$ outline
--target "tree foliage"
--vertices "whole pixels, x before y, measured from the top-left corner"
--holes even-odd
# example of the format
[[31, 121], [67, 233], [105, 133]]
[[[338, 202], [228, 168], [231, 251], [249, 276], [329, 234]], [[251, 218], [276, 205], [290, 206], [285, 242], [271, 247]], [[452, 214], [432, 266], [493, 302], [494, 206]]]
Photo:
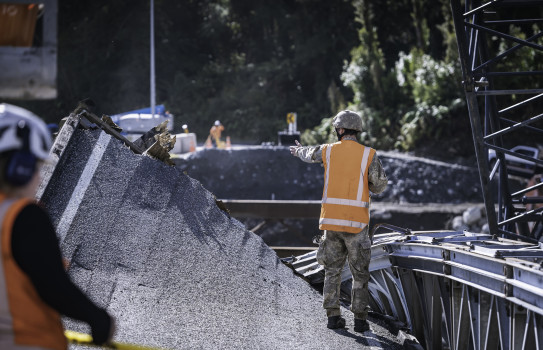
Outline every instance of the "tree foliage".
[[[188, 124], [190, 131], [197, 132], [199, 140], [204, 139], [214, 121], [218, 118], [226, 127], [225, 133], [235, 138], [258, 142], [276, 140], [278, 131], [286, 128], [285, 116], [289, 112], [298, 112], [300, 129], [310, 128], [345, 104], [351, 93], [341, 82], [340, 77], [344, 60], [348, 59], [350, 50], [357, 42], [356, 25], [350, 1], [284, 0], [271, 1], [261, 0], [155, 0], [155, 36], [157, 104], [163, 104], [176, 118], [175, 131], [179, 132], [182, 124]], [[99, 113], [112, 114], [150, 106], [149, 34], [150, 30], [149, 1], [63, 1], [59, 2], [59, 61], [58, 82], [59, 98], [54, 101], [28, 104], [50, 121], [56, 121], [65, 116], [84, 98], [94, 99]]]
[[[285, 116], [289, 112], [297, 112], [299, 130], [305, 130], [302, 139], [305, 143], [329, 142], [335, 139], [330, 117], [346, 107], [359, 111], [363, 116], [365, 129], [360, 139], [378, 148], [410, 150], [428, 144], [441, 144], [445, 138], [472, 151], [470, 128], [461, 88], [456, 43], [448, 0], [276, 0], [155, 0], [155, 30], [157, 103], [162, 104], [176, 117], [175, 133], [184, 123], [203, 140], [215, 120], [219, 119], [226, 127], [225, 133], [234, 139], [254, 142], [275, 141], [277, 132], [286, 128]], [[149, 106], [150, 85], [149, 80], [149, 1], [96, 1], [59, 1], [59, 40], [58, 99], [48, 102], [33, 102], [26, 105], [51, 122], [66, 116], [82, 98], [91, 98], [96, 102], [98, 113], [113, 114]], [[541, 65], [540, 60], [520, 53], [508, 63], [524, 67]]]
[[[343, 83], [354, 91], [354, 96], [349, 107], [360, 112], [363, 117], [365, 129], [361, 136], [361, 140], [379, 148], [410, 150], [420, 146], [424, 143], [437, 143], [445, 137], [453, 137], [451, 130], [469, 130], [467, 115], [462, 96], [460, 70], [448, 1], [431, 2], [423, 0], [381, 1], [365, 1], [359, 0], [353, 2], [356, 12], [356, 20], [362, 24], [359, 33], [360, 44], [351, 50], [351, 59], [345, 66], [342, 76]], [[303, 135], [310, 141], [310, 133]], [[319, 140], [328, 139], [323, 134]]]

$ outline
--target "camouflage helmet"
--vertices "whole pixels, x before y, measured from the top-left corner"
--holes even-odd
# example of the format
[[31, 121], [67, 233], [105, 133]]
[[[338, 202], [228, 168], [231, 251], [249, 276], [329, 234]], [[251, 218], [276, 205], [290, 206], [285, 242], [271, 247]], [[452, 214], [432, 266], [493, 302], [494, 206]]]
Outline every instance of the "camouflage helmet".
[[337, 129], [341, 128], [355, 130], [362, 133], [362, 120], [361, 116], [357, 113], [349, 110], [345, 110], [340, 112], [334, 117], [332, 122], [333, 126]]

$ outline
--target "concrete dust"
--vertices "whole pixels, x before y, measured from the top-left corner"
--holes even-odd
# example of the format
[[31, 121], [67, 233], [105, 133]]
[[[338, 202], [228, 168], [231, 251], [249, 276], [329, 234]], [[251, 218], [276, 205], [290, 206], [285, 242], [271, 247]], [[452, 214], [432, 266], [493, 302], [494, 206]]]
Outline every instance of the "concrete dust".
[[[61, 246], [63, 253], [70, 261], [69, 273], [73, 280], [99, 304], [113, 314], [118, 323], [114, 340], [173, 349], [328, 349], [357, 348], [361, 345], [376, 348], [401, 349], [401, 339], [371, 319], [375, 331], [358, 334], [353, 331], [352, 313], [344, 309], [348, 329], [337, 331], [327, 330], [321, 295], [293, 273], [261, 239], [217, 207], [214, 195], [195, 180], [176, 169], [146, 156], [136, 155], [114, 138], [108, 138], [99, 130], [76, 130], [41, 199], [56, 226], [66, 227]], [[65, 319], [67, 329], [89, 332], [83, 324]]]

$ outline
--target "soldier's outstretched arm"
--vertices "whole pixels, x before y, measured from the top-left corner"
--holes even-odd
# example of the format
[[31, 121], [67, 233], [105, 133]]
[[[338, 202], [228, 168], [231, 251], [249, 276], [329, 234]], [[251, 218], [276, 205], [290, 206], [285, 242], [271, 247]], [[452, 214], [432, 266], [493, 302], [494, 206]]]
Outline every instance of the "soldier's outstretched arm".
[[290, 151], [292, 155], [298, 157], [303, 161], [309, 163], [322, 163], [322, 151], [321, 146], [303, 146], [295, 139], [296, 146], [290, 146]]

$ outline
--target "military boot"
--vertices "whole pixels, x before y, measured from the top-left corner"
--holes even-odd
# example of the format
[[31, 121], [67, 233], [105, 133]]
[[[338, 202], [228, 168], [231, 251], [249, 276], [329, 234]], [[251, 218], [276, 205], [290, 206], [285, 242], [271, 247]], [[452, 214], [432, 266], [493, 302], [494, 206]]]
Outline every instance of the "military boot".
[[362, 333], [370, 330], [370, 327], [368, 322], [367, 321], [367, 320], [358, 319], [354, 319], [354, 331]]
[[328, 319], [327, 328], [331, 329], [335, 329], [344, 328], [346, 323], [344, 318], [340, 316], [330, 316], [332, 317], [328, 317]]

